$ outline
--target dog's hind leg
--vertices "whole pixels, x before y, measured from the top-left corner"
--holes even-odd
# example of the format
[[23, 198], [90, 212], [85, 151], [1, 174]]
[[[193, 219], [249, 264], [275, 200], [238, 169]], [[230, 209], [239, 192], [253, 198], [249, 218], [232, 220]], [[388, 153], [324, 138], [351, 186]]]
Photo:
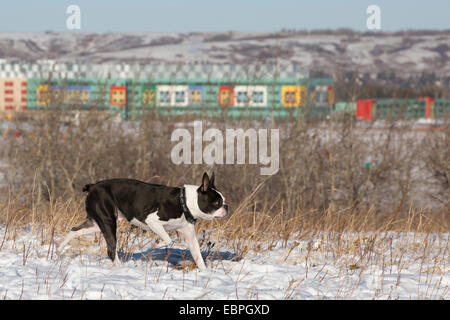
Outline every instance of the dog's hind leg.
[[88, 217], [80, 226], [72, 228], [71, 230], [60, 244], [57, 249], [57, 254], [60, 254], [65, 245], [71, 241], [73, 239], [80, 236], [89, 234], [100, 231], [100, 229], [95, 221]]
[[110, 199], [106, 198], [99, 202], [97, 196], [90, 197], [92, 193], [87, 196], [86, 202], [86, 209], [89, 217], [95, 220], [106, 241], [107, 245], [107, 252], [108, 256], [113, 262], [115, 266], [120, 266], [121, 264], [116, 251], [117, 238], [116, 237], [117, 222], [114, 202]]

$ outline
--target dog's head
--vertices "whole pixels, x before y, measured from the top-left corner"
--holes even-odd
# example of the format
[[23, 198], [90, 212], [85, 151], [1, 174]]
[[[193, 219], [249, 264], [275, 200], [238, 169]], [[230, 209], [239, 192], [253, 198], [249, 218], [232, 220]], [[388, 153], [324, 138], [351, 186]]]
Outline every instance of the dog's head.
[[193, 215], [199, 218], [210, 220], [216, 218], [225, 218], [228, 214], [228, 205], [225, 204], [225, 198], [216, 188], [214, 184], [214, 174], [213, 172], [210, 179], [206, 171], [202, 178], [202, 182], [200, 186], [196, 189], [197, 197], [197, 207], [199, 210], [194, 210]]

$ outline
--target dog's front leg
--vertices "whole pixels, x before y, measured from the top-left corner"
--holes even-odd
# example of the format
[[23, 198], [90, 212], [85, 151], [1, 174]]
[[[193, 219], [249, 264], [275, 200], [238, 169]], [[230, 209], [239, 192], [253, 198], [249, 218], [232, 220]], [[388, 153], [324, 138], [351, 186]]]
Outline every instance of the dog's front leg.
[[160, 248], [172, 244], [173, 242], [172, 240], [162, 225], [157, 221], [151, 220], [153, 219], [146, 219], [146, 224], [151, 231], [152, 231], [160, 237], [161, 237], [162, 241], [159, 240], [155, 242], [153, 248]]
[[197, 237], [196, 236], [195, 227], [193, 224], [189, 223], [188, 225], [182, 228], [176, 230], [181, 234], [181, 238], [185, 240], [187, 243], [190, 251], [198, 268], [201, 270], [205, 270], [206, 266], [202, 256], [201, 253]]

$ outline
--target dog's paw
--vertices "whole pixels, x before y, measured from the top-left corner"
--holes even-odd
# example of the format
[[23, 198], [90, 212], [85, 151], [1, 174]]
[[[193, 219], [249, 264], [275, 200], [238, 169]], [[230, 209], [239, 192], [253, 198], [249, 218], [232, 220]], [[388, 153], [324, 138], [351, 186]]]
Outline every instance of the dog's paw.
[[159, 248], [171, 246], [175, 243], [175, 241], [167, 242], [164, 241], [160, 239], [158, 240], [156, 240], [152, 247], [155, 248]]
[[208, 270], [207, 269], [207, 267], [205, 266], [197, 266], [197, 270], [200, 272]]
[[63, 250], [61, 249], [63, 248], [58, 247], [55, 252], [56, 252], [57, 255], [60, 256]]
[[165, 244], [166, 243], [162, 240], [156, 240], [153, 245], [152, 248], [160, 248], [164, 246]]

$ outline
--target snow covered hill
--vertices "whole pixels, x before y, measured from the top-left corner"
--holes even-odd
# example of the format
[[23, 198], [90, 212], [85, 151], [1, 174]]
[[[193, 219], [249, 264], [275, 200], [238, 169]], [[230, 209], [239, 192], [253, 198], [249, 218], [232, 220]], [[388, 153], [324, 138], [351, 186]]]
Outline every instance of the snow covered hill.
[[302, 31], [267, 33], [226, 32], [222, 33], [177, 33], [173, 32], [133, 33], [108, 33], [102, 34], [80, 33], [0, 33], [0, 58], [15, 61], [33, 61], [39, 59], [51, 59], [67, 62], [142, 61], [189, 62], [236, 63], [255, 63], [272, 59], [297, 63], [304, 69], [324, 72], [331, 74], [338, 69], [350, 69], [365, 73], [394, 72], [404, 76], [418, 75], [423, 72], [434, 73], [439, 76], [447, 76], [450, 72], [450, 31], [410, 31], [390, 33], [368, 32], [363, 33], [350, 30], [329, 31]]

